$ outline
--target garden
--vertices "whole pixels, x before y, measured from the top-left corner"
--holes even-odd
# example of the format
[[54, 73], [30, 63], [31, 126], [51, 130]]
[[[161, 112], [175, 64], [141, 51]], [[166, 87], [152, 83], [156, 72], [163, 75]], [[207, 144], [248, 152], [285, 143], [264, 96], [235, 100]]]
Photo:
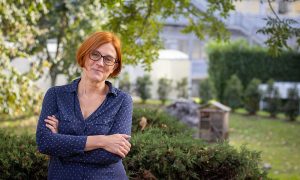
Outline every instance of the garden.
[[[131, 149], [128, 155], [122, 160], [129, 179], [169, 179], [300, 179], [300, 141], [299, 137], [300, 127], [300, 55], [299, 50], [289, 47], [287, 41], [295, 37], [299, 46], [299, 28], [295, 28], [293, 20], [268, 17], [265, 20], [267, 24], [256, 32], [267, 36], [266, 43], [267, 47], [251, 44], [245, 40], [229, 41], [230, 34], [221, 18], [226, 19], [235, 8], [233, 1], [208, 1], [204, 10], [200, 11], [188, 1], [183, 0], [173, 1], [162, 1], [158, 0], [144, 1], [133, 0], [129, 1], [74, 1], [0, 1], [0, 81], [1, 87], [0, 94], [0, 179], [46, 179], [49, 157], [38, 152], [35, 135], [42, 102], [46, 90], [36, 85], [46, 83], [45, 79], [49, 80], [49, 86], [55, 86], [62, 75], [68, 82], [81, 75], [81, 69], [75, 64], [76, 49], [87, 35], [95, 31], [113, 31], [121, 38], [124, 66], [130, 65], [143, 67], [143, 73], [134, 79], [128, 71], [111, 80], [118, 88], [130, 94], [134, 101], [133, 107]], [[200, 48], [207, 57], [207, 75], [192, 82], [191, 76], [176, 80], [166, 76], [157, 78], [155, 83], [149, 73], [153, 62], [158, 61], [159, 51], [164, 48], [164, 40], [160, 35], [165, 28], [162, 21], [180, 17], [186, 18], [188, 23], [180, 29], [180, 33], [193, 34], [207, 45]], [[230, 107], [228, 138], [210, 142], [194, 136], [196, 131], [179, 118], [168, 113], [166, 108], [178, 100], [191, 102], [198, 107], [205, 106], [215, 101]], [[20, 65], [21, 70], [14, 66]], [[191, 86], [196, 84], [196, 90]], [[207, 41], [207, 37], [214, 40]], [[154, 93], [157, 97], [150, 97]], [[217, 13], [220, 17], [216, 18]]]

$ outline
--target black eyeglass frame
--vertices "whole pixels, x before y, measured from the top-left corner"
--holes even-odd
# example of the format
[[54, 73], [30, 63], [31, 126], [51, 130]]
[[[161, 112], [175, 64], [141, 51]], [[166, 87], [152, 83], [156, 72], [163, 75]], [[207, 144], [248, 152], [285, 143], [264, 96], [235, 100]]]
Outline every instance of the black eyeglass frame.
[[[105, 65], [109, 66], [113, 66], [115, 64], [120, 63], [117, 61], [119, 60], [110, 56], [104, 56], [98, 51], [94, 51], [96, 50], [92, 51], [89, 53], [89, 58], [94, 61], [98, 61], [102, 59], [101, 58], [103, 58], [103, 63], [104, 61]], [[92, 53], [98, 53], [100, 56], [101, 57], [97, 59], [92, 58]], [[107, 59], [108, 57], [113, 59], [115, 61], [108, 61], [114, 63], [112, 64], [107, 63]]]

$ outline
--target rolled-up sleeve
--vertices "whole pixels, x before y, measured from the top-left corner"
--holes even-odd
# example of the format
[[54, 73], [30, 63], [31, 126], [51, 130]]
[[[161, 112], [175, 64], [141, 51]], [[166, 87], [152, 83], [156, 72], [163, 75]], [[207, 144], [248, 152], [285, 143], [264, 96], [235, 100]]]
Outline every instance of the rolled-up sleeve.
[[49, 116], [56, 114], [58, 111], [56, 95], [55, 91], [55, 87], [51, 87], [46, 93], [43, 101], [41, 113], [38, 122], [36, 133], [36, 140], [38, 149], [41, 153], [53, 156], [58, 156], [63, 157], [70, 156], [78, 154], [84, 154], [84, 149], [86, 144], [87, 136], [79, 136], [67, 135], [52, 133], [51, 130], [46, 127], [45, 119]]

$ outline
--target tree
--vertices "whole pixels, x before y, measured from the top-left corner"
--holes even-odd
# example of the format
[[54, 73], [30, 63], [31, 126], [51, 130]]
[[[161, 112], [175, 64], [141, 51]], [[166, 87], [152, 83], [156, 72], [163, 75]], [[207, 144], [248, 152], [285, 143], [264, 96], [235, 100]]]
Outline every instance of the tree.
[[[25, 114], [31, 114], [39, 111], [41, 97], [41, 93], [34, 84], [33, 80], [37, 79], [42, 70], [37, 63], [32, 63], [29, 72], [21, 73], [10, 64], [11, 60], [17, 57], [24, 58], [24, 62], [30, 60], [30, 55], [36, 52], [36, 44], [35, 37], [43, 33], [41, 30], [36, 27], [36, 20], [41, 17], [41, 13], [45, 12], [45, 4], [41, 1], [37, 2], [27, 1], [18, 2], [8, 1], [10, 2], [2, 1], [0, 3], [0, 19], [1, 23], [0, 30], [0, 82], [2, 86], [0, 90], [0, 103], [1, 101], [0, 112], [1, 115], [19, 116]], [[29, 60], [25, 60], [26, 57]]]
[[119, 81], [119, 88], [124, 91], [129, 92], [131, 91], [131, 86], [129, 73], [127, 72], [125, 72], [121, 77]]
[[280, 94], [278, 88], [277, 89], [274, 85], [274, 81], [275, 80], [271, 79], [267, 82], [267, 89], [265, 94], [265, 98], [267, 103], [267, 110], [270, 114], [270, 117], [275, 118], [276, 118], [278, 112], [279, 112], [281, 104]]
[[208, 78], [203, 80], [200, 83], [199, 94], [201, 99], [203, 103], [207, 103], [210, 100], [215, 98], [216, 96], [216, 92], [213, 82]]
[[225, 104], [230, 106], [231, 107], [233, 111], [242, 105], [242, 102], [243, 88], [242, 84], [240, 80], [236, 75], [232, 75], [230, 79], [227, 81], [226, 86], [224, 93], [224, 100]]
[[295, 87], [289, 89], [288, 92], [287, 103], [286, 101], [285, 108], [285, 114], [288, 118], [288, 120], [293, 121], [295, 121], [297, 116], [298, 116], [299, 112], [299, 106], [300, 100], [297, 86], [293, 86]]
[[246, 109], [250, 115], [255, 115], [256, 113], [259, 109], [259, 102], [261, 98], [261, 94], [262, 94], [258, 87], [261, 82], [259, 79], [254, 78], [248, 85], [244, 93], [244, 105]]
[[157, 92], [162, 103], [164, 105], [165, 103], [168, 98], [168, 96], [172, 89], [172, 80], [165, 78], [160, 78], [158, 83], [158, 87]]
[[145, 103], [147, 99], [151, 98], [150, 87], [152, 84], [151, 80], [149, 75], [146, 75], [142, 77], [138, 77], [136, 83], [136, 90], [139, 96], [141, 97], [143, 105]]
[[[275, 17], [270, 17], [270, 16], [264, 19], [266, 22], [266, 26], [256, 32], [261, 33], [269, 36], [265, 43], [269, 48], [269, 52], [273, 55], [276, 56], [280, 53], [285, 50], [290, 50], [292, 49], [289, 45], [287, 40], [295, 36], [298, 46], [300, 45], [300, 28], [297, 28], [297, 23], [299, 26], [299, 22], [290, 18], [281, 19], [274, 10], [274, 9], [271, 3], [272, 0], [267, 0], [268, 4]], [[283, 3], [286, 3], [290, 0], [281, 0], [281, 2], [286, 1]]]
[[177, 96], [179, 98], [188, 98], [188, 82], [187, 78], [182, 78], [181, 80], [177, 82], [176, 87], [178, 93]]

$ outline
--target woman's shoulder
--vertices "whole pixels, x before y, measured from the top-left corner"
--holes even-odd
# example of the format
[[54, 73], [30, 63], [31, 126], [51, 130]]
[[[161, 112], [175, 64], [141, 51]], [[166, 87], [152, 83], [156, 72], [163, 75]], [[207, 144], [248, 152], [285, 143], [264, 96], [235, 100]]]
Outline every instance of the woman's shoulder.
[[115, 88], [116, 91], [118, 95], [119, 96], [123, 99], [125, 100], [132, 101], [132, 97], [129, 93], [118, 88]]
[[73, 80], [73, 81], [69, 83], [64, 85], [60, 85], [54, 86], [48, 89], [50, 90], [47, 91], [55, 91], [56, 93], [65, 92], [72, 92], [76, 91], [79, 80], [80, 79], [77, 79]]

